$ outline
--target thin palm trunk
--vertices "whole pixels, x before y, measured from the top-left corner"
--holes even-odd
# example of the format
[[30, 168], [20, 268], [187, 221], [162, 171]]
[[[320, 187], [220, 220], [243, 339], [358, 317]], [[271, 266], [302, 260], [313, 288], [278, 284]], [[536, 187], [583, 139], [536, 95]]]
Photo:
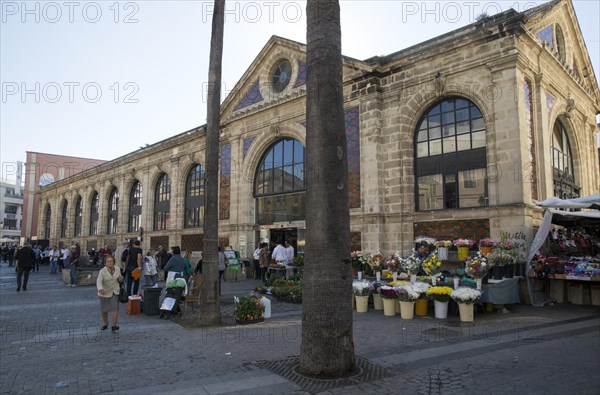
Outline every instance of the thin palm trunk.
[[224, 26], [224, 12], [225, 0], [215, 0], [212, 27], [209, 66], [209, 76], [207, 100], [206, 152], [205, 161], [205, 209], [204, 232], [203, 261], [203, 289], [201, 295], [201, 303], [199, 323], [203, 325], [217, 325], [221, 322], [218, 263], [218, 190], [219, 156], [220, 108], [221, 65], [222, 61]]
[[355, 364], [355, 358], [352, 327], [353, 321], [351, 303], [351, 277], [349, 227], [347, 152], [343, 105], [340, 11], [338, 0], [307, 0], [307, 97], [306, 101], [307, 137], [306, 143], [307, 151], [307, 206], [312, 209], [306, 220], [306, 248], [303, 290], [302, 332], [300, 367], [303, 372], [316, 375], [335, 376], [352, 370]]

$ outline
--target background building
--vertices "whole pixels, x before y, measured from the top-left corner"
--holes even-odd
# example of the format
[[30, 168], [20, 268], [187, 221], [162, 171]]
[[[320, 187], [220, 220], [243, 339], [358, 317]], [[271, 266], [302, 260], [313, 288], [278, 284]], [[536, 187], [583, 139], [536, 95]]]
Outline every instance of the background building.
[[[15, 242], [19, 242], [22, 219], [23, 196], [21, 190], [21, 178], [17, 177], [15, 183], [1, 182], [0, 185], [0, 244], [5, 245], [3, 244], [9, 243], [9, 238]], [[17, 167], [22, 168], [22, 163], [19, 163]]]
[[20, 235], [28, 240], [45, 239], [38, 235], [39, 199], [38, 193], [40, 186], [48, 185], [56, 181], [64, 179], [80, 172], [94, 167], [106, 161], [91, 159], [34, 152], [28, 152], [26, 158], [25, 185], [23, 197], [23, 222]]
[[[570, 0], [557, 0], [521, 13], [510, 10], [393, 54], [364, 60], [344, 58], [344, 86], [352, 243], [354, 249], [410, 252], [415, 236], [510, 239], [525, 253], [543, 213], [533, 202], [552, 196], [567, 197], [593, 194], [600, 189], [598, 162], [596, 114], [600, 113], [600, 91]], [[219, 211], [221, 244], [231, 245], [248, 257], [259, 240], [290, 240], [294, 246], [303, 245], [306, 219], [312, 213], [305, 203], [305, 140], [306, 46], [278, 37], [271, 38], [222, 105]], [[204, 212], [205, 131], [199, 127], [42, 188], [38, 233], [54, 243], [76, 239], [89, 248], [105, 243], [116, 245], [119, 240], [144, 234], [144, 248], [160, 245], [181, 245], [183, 249], [201, 250]]]

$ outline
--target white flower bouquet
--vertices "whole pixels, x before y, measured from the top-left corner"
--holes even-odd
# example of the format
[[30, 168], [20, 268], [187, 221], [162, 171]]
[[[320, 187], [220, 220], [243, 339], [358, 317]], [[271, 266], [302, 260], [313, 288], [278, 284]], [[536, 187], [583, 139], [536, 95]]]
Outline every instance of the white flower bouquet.
[[427, 291], [431, 286], [429, 284], [421, 282], [416, 282], [413, 284], [411, 284], [412, 288], [417, 292], [419, 293], [419, 298], [424, 298]]
[[371, 290], [369, 281], [364, 280], [354, 280], [352, 284], [353, 292], [355, 296], [367, 296], [369, 295]]
[[406, 272], [411, 274], [415, 274], [417, 273], [421, 263], [417, 257], [413, 255], [409, 255], [411, 256], [405, 257], [401, 260], [400, 265], [401, 269]]
[[481, 296], [482, 292], [472, 288], [462, 287], [453, 291], [450, 296], [458, 303], [472, 304], [478, 301]]
[[397, 286], [396, 288], [396, 292], [399, 300], [403, 302], [413, 302], [420, 298], [420, 293], [414, 288], [410, 285], [403, 285], [401, 286]]

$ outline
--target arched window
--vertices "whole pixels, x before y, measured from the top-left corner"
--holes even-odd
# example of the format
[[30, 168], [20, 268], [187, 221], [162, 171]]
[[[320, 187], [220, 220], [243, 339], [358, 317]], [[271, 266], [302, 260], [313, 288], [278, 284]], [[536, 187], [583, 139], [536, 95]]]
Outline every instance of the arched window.
[[113, 187], [109, 196], [108, 205], [107, 228], [107, 234], [117, 234], [118, 218], [118, 212], [119, 196], [117, 188]]
[[141, 222], [142, 202], [142, 187], [140, 181], [135, 181], [131, 189], [130, 196], [129, 215], [128, 228], [128, 232], [134, 232], [138, 231]]
[[67, 237], [68, 221], [68, 202], [65, 200], [62, 207], [61, 220], [61, 226], [60, 237]]
[[481, 112], [475, 104], [464, 98], [455, 97], [446, 99], [431, 106], [419, 120], [415, 134], [415, 191], [416, 209], [421, 211], [483, 206], [487, 206], [488, 196], [486, 178], [486, 150], [485, 123]]
[[46, 204], [46, 213], [44, 223], [44, 236], [45, 240], [50, 238], [51, 224], [51, 209], [50, 204]]
[[170, 211], [170, 204], [171, 184], [169, 176], [167, 174], [163, 174], [159, 179], [155, 190], [154, 209], [154, 230], [163, 230], [168, 229], [169, 225]]
[[90, 214], [89, 235], [97, 235], [98, 233], [99, 208], [99, 196], [97, 192], [94, 192], [91, 201]]
[[570, 144], [565, 127], [558, 119], [554, 126], [553, 132], [552, 149], [553, 178], [554, 190], [554, 196], [564, 199], [576, 198], [580, 196], [580, 187], [575, 183], [573, 158]]
[[189, 172], [186, 180], [185, 195], [185, 201], [184, 224], [185, 228], [203, 227], [204, 213], [204, 190], [205, 174], [203, 166], [197, 163]]
[[82, 205], [82, 197], [78, 196], [75, 207], [75, 213], [74, 230], [73, 234], [75, 237], [83, 235], [82, 234], [82, 212], [83, 214]]
[[303, 145], [295, 139], [287, 138], [275, 142], [264, 155], [256, 171], [254, 189], [254, 195], [257, 201], [258, 224], [271, 224], [275, 222], [285, 222], [301, 220], [305, 220], [306, 204], [305, 179], [304, 175], [305, 161], [305, 150]]

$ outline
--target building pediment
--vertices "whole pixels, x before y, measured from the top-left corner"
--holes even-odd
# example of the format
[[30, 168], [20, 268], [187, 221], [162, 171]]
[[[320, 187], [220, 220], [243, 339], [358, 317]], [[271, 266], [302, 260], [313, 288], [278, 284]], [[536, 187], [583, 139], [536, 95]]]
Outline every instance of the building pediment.
[[[221, 110], [221, 118], [223, 124], [229, 121], [246, 115], [305, 95], [307, 74], [306, 51], [306, 45], [279, 37], [273, 36], [263, 48], [235, 86], [222, 105]], [[358, 74], [371, 70], [372, 67], [361, 61], [345, 57], [343, 69], [344, 78], [351, 78]]]
[[570, 76], [587, 92], [594, 97], [596, 104], [600, 104], [600, 92], [593, 68], [571, 0], [555, 0], [525, 12], [528, 16], [526, 27], [545, 48], [554, 55], [556, 59], [565, 69]]

